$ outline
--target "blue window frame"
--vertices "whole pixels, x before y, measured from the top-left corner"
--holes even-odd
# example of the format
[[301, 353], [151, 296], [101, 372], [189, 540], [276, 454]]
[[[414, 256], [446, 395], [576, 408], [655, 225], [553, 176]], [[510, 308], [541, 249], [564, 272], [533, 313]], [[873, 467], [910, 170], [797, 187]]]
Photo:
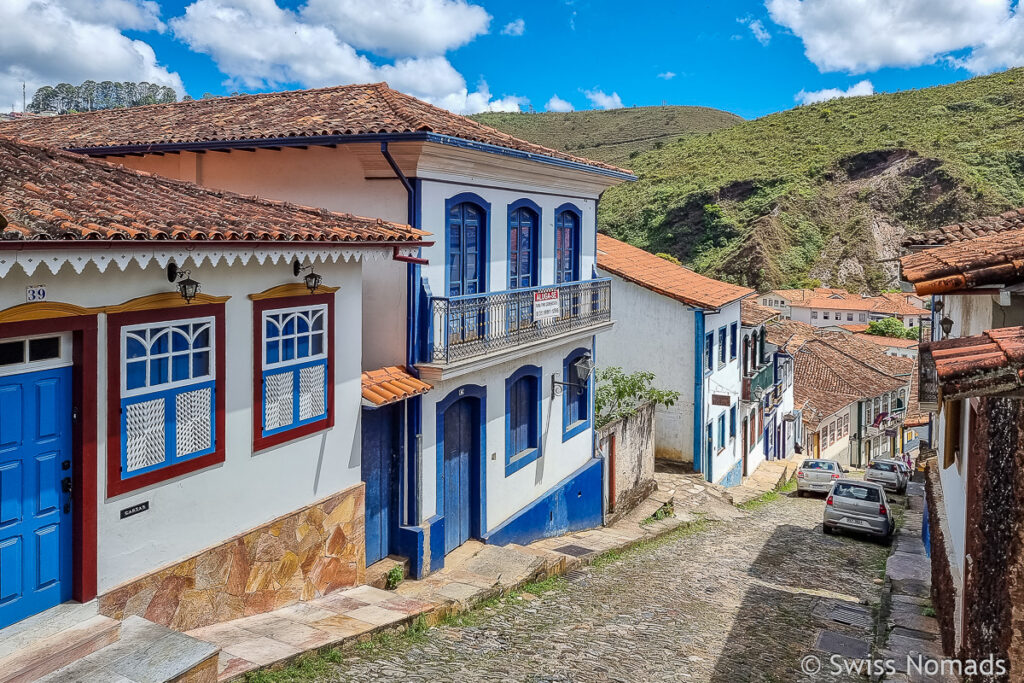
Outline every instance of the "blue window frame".
[[727, 352], [726, 339], [727, 331], [726, 327], [723, 327], [718, 330], [719, 357], [718, 360], [720, 365], [724, 365], [726, 361], [726, 350]]
[[713, 421], [707, 422], [706, 431], [706, 445], [708, 468], [709, 470], [711, 461], [714, 454], [713, 442], [714, 440], [714, 425]]
[[328, 311], [326, 303], [312, 306], [296, 307], [264, 310], [262, 314], [263, 338], [262, 385], [263, 436], [268, 436], [326, 419], [328, 411], [328, 356], [327, 341]]
[[574, 282], [580, 280], [580, 248], [581, 238], [580, 231], [582, 215], [578, 208], [572, 205], [564, 205], [555, 210], [555, 283]]
[[725, 447], [726, 439], [726, 435], [725, 431], [726, 427], [726, 417], [724, 412], [718, 416], [718, 449], [722, 451]]
[[[573, 386], [563, 386], [563, 442], [588, 429], [591, 423], [590, 409], [591, 401], [591, 381], [589, 377], [582, 392], [577, 391]], [[563, 361], [563, 381], [569, 383], [574, 382], [573, 365], [579, 358], [589, 355], [590, 351], [584, 348], [580, 348], [571, 352]]]
[[735, 438], [737, 429], [737, 413], [736, 406], [734, 405], [730, 407], [729, 416], [729, 434], [730, 438]]
[[714, 332], [706, 333], [705, 342], [705, 372], [710, 373], [714, 367], [714, 341], [715, 337]]
[[486, 270], [487, 211], [482, 205], [472, 201], [459, 201], [464, 195], [460, 195], [447, 201], [446, 248], [446, 280], [449, 297], [476, 294], [486, 291]]
[[536, 366], [523, 366], [506, 380], [506, 462], [505, 471], [507, 476], [541, 457], [540, 429], [542, 400], [541, 395], [541, 369]]
[[530, 200], [522, 199], [509, 206], [508, 224], [509, 234], [508, 244], [509, 250], [509, 289], [534, 287], [540, 285], [539, 270], [539, 235], [541, 223], [540, 207]]
[[729, 356], [730, 360], [734, 360], [737, 358], [738, 348], [738, 326], [735, 322], [730, 325], [730, 352]]
[[215, 317], [202, 317], [121, 327], [120, 351], [121, 373], [121, 478], [125, 479], [214, 452], [216, 444], [215, 357]]

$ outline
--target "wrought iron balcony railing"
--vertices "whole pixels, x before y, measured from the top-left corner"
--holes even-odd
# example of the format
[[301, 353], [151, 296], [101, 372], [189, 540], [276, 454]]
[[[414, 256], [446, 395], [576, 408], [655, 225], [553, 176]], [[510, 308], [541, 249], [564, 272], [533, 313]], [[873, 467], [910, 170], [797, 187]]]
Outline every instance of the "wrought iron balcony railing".
[[611, 282], [608, 278], [448, 298], [431, 298], [431, 332], [429, 362], [443, 364], [485, 356], [494, 352], [598, 326], [611, 321]]
[[742, 383], [742, 400], [747, 401], [759, 400], [772, 385], [774, 381], [774, 369], [772, 365], [768, 364], [751, 374], [743, 378]]

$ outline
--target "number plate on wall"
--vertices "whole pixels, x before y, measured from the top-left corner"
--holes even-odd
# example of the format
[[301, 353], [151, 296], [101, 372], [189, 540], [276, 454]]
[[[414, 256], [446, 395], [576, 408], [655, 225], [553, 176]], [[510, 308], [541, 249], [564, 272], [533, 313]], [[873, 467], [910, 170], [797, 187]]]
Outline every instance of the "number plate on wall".
[[26, 302], [38, 302], [46, 300], [47, 296], [46, 285], [35, 285], [26, 287]]

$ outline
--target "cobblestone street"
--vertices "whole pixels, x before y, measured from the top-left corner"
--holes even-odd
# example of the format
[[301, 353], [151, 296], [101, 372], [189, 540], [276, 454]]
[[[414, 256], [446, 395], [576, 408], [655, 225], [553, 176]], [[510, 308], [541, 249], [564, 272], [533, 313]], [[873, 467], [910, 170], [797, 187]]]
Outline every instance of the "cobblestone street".
[[822, 629], [870, 641], [872, 625], [846, 625], [829, 618], [835, 604], [863, 601], [876, 606], [882, 589], [873, 581], [881, 576], [888, 548], [875, 542], [841, 536], [825, 536], [820, 530], [823, 500], [786, 494], [749, 512], [749, 516], [676, 535], [570, 577], [557, 588], [537, 596], [529, 595], [488, 608], [466, 625], [443, 625], [415, 638], [400, 638], [378, 647], [348, 650], [328, 681], [457, 681], [480, 680], [525, 681], [764, 681], [847, 680], [840, 678], [811, 678], [800, 673], [800, 659], [811, 652]]

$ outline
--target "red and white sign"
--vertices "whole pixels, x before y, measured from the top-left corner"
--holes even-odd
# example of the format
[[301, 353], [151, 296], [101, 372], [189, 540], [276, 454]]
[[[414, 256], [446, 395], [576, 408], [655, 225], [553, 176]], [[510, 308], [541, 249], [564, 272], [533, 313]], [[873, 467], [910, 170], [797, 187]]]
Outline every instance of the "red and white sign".
[[557, 318], [560, 312], [560, 301], [558, 288], [549, 290], [543, 290], [534, 292], [533, 320], [536, 321]]

